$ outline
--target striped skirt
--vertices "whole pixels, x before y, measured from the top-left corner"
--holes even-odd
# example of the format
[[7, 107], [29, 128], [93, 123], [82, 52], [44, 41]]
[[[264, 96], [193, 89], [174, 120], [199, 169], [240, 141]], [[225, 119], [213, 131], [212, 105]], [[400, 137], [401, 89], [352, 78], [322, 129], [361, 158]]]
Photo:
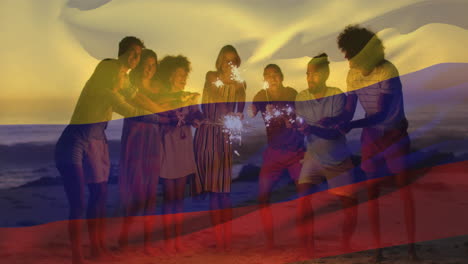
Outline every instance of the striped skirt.
[[192, 187], [193, 194], [197, 195], [204, 192], [227, 193], [231, 192], [232, 168], [232, 146], [229, 141], [229, 135], [223, 131], [223, 127], [221, 125], [209, 124], [205, 124], [196, 130], [194, 141], [194, 147], [195, 159], [197, 166], [197, 172]]

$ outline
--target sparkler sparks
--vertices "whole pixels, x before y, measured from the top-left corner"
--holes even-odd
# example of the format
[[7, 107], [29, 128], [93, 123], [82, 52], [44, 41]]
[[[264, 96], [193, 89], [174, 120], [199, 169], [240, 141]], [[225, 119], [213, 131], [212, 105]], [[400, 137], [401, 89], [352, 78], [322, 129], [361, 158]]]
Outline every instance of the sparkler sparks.
[[267, 89], [269, 88], [269, 83], [266, 81], [264, 81], [263, 84], [263, 88], [265, 91], [266, 97], [268, 102], [269, 101], [270, 101]]
[[219, 88], [223, 86], [224, 84], [218, 77], [217, 80], [214, 82], [212, 83], [218, 88]]
[[286, 106], [286, 112], [289, 116], [290, 115], [293, 113], [293, 108], [291, 106], [287, 105]]
[[228, 134], [229, 134], [229, 140], [232, 145], [232, 142], [237, 141], [241, 146], [242, 141], [242, 137], [243, 125], [239, 116], [230, 115], [226, 115], [225, 117], [224, 115], [224, 120], [223, 124], [224, 126], [223, 131]]
[[237, 82], [242, 83], [244, 82], [243, 78], [240, 76], [240, 72], [238, 67], [231, 62], [229, 64], [231, 67], [231, 80], [233, 80]]
[[274, 117], [278, 117], [282, 114], [280, 110], [279, 112], [279, 110], [275, 108], [273, 111], [273, 115]]
[[266, 124], [266, 127], [269, 127], [271, 122], [275, 119], [282, 118], [285, 120], [283, 121], [289, 121], [290, 124], [294, 124], [296, 122], [302, 123], [303, 122], [302, 118], [298, 117], [295, 119], [293, 119], [294, 110], [291, 106], [287, 105], [279, 110], [277, 107], [275, 107], [271, 109], [267, 109], [263, 114], [264, 119]]

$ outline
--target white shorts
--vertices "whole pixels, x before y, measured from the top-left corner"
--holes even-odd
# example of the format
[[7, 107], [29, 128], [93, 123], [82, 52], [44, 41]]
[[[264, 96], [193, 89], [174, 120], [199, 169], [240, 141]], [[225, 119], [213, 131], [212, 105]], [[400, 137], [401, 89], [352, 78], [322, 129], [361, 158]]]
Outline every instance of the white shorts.
[[316, 185], [320, 184], [326, 180], [328, 184], [330, 193], [341, 196], [354, 197], [356, 190], [351, 186], [355, 183], [353, 170], [355, 169], [350, 157], [339, 164], [335, 165], [327, 165], [323, 164], [310, 154], [306, 152], [303, 162], [302, 169], [299, 177], [298, 184], [311, 184]]

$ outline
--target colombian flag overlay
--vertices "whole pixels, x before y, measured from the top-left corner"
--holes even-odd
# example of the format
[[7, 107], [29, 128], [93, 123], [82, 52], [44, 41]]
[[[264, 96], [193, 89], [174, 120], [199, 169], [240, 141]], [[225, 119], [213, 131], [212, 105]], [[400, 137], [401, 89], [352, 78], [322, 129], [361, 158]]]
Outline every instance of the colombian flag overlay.
[[459, 0], [336, 1], [299, 0], [295, 1], [239, 0], [175, 1], [123, 0], [5, 0], [0, 3], [2, 30], [0, 116], [0, 256], [3, 263], [320, 263], [468, 263], [468, 129], [466, 123], [468, 95], [468, 24], [466, 17], [468, 2]]

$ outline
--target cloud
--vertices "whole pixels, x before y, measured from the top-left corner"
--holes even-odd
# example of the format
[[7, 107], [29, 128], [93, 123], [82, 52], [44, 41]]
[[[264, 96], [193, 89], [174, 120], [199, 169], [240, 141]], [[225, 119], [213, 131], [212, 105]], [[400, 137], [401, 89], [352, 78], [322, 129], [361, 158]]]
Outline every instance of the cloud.
[[[214, 69], [215, 60], [220, 48], [226, 44], [233, 44], [238, 50], [243, 60], [241, 70], [248, 84], [248, 100], [261, 88], [263, 66], [270, 62], [277, 63], [282, 67], [288, 84], [300, 90], [305, 88], [305, 66], [309, 58], [320, 52], [327, 52], [332, 60], [330, 84], [344, 89], [347, 66], [336, 46], [336, 36], [348, 23], [361, 23], [377, 30], [384, 41], [389, 59], [396, 64], [402, 75], [439, 63], [450, 62], [468, 62], [468, 57], [463, 43], [467, 43], [466, 19], [459, 9], [468, 4], [460, 1], [428, 2], [403, 0], [377, 3], [369, 0], [339, 1], [311, 1], [299, 0], [275, 3], [265, 0], [249, 1], [207, 0], [202, 3], [188, 0], [172, 1], [80, 1], [51, 0], [47, 1], [26, 0], [19, 1], [8, 0], [0, 2], [4, 20], [9, 22], [2, 30], [4, 40], [0, 56], [9, 62], [0, 66], [2, 92], [0, 99], [3, 114], [0, 118], [0, 123], [64, 123], [68, 121], [80, 91], [100, 58], [116, 57], [118, 40], [127, 35], [134, 35], [143, 39], [148, 48], [154, 49], [160, 57], [169, 54], [184, 54], [192, 61], [193, 69], [189, 80], [188, 89], [201, 92], [203, 85], [205, 73]], [[432, 16], [437, 23], [429, 23]]]
[[[69, 114], [74, 105], [70, 105], [69, 98], [77, 98], [86, 79], [92, 72], [97, 60], [93, 58], [85, 51], [60, 18], [61, 11], [65, 3], [59, 0], [41, 1], [12, 1], [1, 1], [2, 20], [9, 23], [2, 23], [2, 47], [0, 54], [3, 62], [0, 66], [1, 77], [0, 84], [2, 91], [0, 95], [0, 102], [2, 112], [0, 123], [33, 123], [66, 122], [62, 113]], [[43, 109], [44, 105], [48, 106], [57, 105], [64, 106], [57, 112], [49, 112], [50, 108]]]
[[97, 8], [113, 0], [69, 0], [67, 4], [67, 6], [73, 8], [77, 8], [81, 10], [88, 10]]

